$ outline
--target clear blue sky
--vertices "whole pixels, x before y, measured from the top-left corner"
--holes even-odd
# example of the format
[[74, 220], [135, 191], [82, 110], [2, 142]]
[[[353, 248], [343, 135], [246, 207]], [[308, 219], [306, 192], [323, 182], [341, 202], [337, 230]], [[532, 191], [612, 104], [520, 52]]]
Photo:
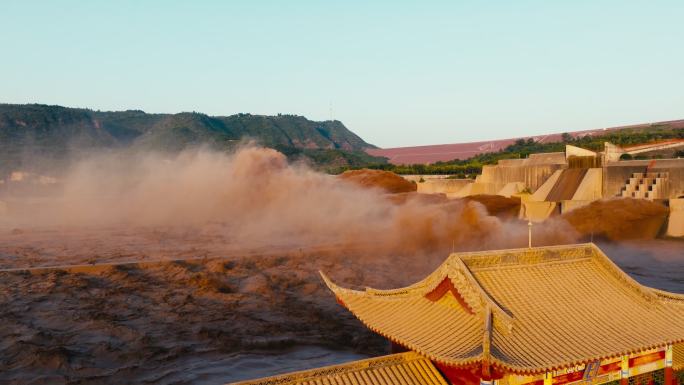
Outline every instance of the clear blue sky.
[[294, 113], [318, 120], [328, 119], [331, 101], [334, 116], [369, 142], [384, 147], [457, 142], [593, 128], [640, 122], [684, 118], [684, 1], [522, 1], [336, 1], [132, 1], [59, 1], [2, 0], [0, 11], [0, 102], [17, 103], [33, 102], [108, 110], [141, 109], [150, 112], [200, 111], [217, 116], [245, 112], [260, 114]]

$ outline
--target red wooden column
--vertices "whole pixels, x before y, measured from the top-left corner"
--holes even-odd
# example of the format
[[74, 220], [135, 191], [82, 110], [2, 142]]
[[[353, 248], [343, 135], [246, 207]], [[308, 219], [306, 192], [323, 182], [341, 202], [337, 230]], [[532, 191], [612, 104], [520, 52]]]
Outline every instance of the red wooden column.
[[664, 385], [676, 385], [675, 382], [673, 372], [673, 345], [667, 345], [665, 355], [665, 378]]

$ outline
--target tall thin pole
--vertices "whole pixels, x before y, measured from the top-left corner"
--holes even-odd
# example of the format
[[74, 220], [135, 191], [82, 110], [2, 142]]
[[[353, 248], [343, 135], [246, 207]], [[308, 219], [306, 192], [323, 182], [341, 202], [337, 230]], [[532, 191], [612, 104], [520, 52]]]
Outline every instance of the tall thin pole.
[[528, 220], [528, 248], [532, 248], [532, 227], [533, 225], [531, 220]]

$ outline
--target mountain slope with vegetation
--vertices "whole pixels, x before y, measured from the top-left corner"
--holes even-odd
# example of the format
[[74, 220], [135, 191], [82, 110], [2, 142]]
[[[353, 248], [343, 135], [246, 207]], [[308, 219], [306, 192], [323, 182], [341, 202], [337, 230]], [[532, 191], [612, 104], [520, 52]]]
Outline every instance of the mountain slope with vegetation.
[[384, 159], [370, 156], [363, 151], [374, 147], [349, 130], [339, 121], [311, 121], [302, 116], [290, 115], [267, 116], [246, 114], [227, 116], [210, 116], [196, 112], [172, 114], [150, 114], [136, 110], [105, 112], [82, 109], [33, 104], [29, 105], [0, 104], [0, 171], [4, 172], [23, 167], [31, 167], [35, 158], [40, 158], [42, 163], [47, 159], [56, 164], [83, 150], [126, 148], [175, 152], [188, 147], [202, 145], [219, 150], [228, 150], [247, 140], [252, 140], [261, 145], [280, 150], [292, 159], [305, 159], [320, 168], [352, 167], [372, 163], [384, 163]]
[[[406, 175], [452, 175], [458, 178], [472, 178], [481, 173], [482, 166], [496, 164], [499, 160], [527, 158], [531, 154], [539, 153], [560, 152], [565, 151], [565, 145], [568, 144], [594, 151], [602, 151], [606, 141], [621, 146], [630, 146], [663, 141], [673, 139], [684, 139], [684, 127], [671, 127], [664, 124], [645, 127], [627, 128], [608, 132], [604, 135], [591, 135], [575, 137], [569, 134], [562, 134], [563, 141], [540, 143], [530, 139], [520, 139], [500, 151], [477, 155], [466, 159], [455, 159], [450, 161], [425, 164], [396, 165], [385, 162], [365, 165], [365, 168], [384, 170]], [[358, 169], [352, 166], [343, 168], [340, 172], [350, 169]], [[648, 159], [648, 156], [638, 156], [634, 159]], [[684, 153], [677, 152], [675, 156], [684, 156]]]

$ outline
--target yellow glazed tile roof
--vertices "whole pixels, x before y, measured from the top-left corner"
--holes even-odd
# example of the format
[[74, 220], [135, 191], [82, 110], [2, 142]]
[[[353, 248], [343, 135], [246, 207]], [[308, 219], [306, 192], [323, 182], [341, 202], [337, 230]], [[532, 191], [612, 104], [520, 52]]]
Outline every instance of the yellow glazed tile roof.
[[319, 368], [259, 379], [234, 383], [234, 385], [341, 385], [447, 385], [442, 376], [428, 359], [414, 352], [407, 352], [338, 365]]
[[642, 286], [623, 272], [593, 244], [452, 254], [437, 270], [420, 282], [402, 289], [357, 291], [339, 287], [322, 274], [324, 279], [339, 301], [372, 330], [439, 363], [454, 366], [482, 363], [485, 371], [491, 366], [519, 373], [538, 373], [684, 341], [684, 296], [665, 292]]
[[681, 344], [675, 344], [673, 348], [673, 369], [678, 371], [680, 370], [684, 370], [684, 343], [679, 343]]

